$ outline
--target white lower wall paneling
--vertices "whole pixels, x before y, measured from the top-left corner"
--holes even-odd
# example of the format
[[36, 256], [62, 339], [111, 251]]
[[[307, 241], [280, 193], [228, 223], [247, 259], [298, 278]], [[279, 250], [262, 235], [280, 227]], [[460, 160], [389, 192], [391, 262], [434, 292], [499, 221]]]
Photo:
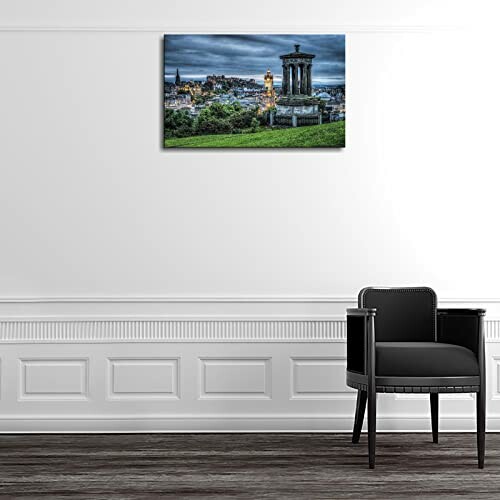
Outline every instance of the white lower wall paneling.
[[356, 391], [346, 386], [345, 381], [346, 358], [343, 356], [329, 358], [321, 357], [299, 357], [291, 358], [291, 372], [290, 376], [291, 384], [291, 398], [296, 399], [313, 399], [346, 398], [346, 394], [356, 395]]
[[[312, 314], [309, 318], [251, 319], [161, 319], [128, 320], [123, 318], [86, 321], [83, 331], [77, 319], [71, 327], [69, 319], [44, 321], [39, 318], [16, 320], [14, 329], [11, 320], [0, 321], [0, 432], [73, 432], [231, 431], [350, 431], [352, 427], [356, 392], [345, 386], [345, 323], [342, 317], [316, 318]], [[429, 399], [426, 395], [400, 395], [382, 394], [378, 400], [378, 429], [382, 431], [430, 431]], [[487, 341], [488, 431], [500, 431], [500, 346], [497, 320], [486, 319]], [[473, 431], [475, 427], [475, 395], [442, 395], [440, 427], [443, 431]]]
[[20, 400], [27, 399], [35, 400], [37, 399], [62, 400], [87, 399], [88, 375], [88, 359], [74, 359], [62, 357], [60, 358], [44, 359], [42, 358], [20, 359]]
[[200, 398], [259, 399], [271, 399], [271, 391], [270, 358], [258, 358], [246, 357], [244, 358], [200, 358], [200, 376], [201, 380], [200, 391]]
[[179, 360], [167, 358], [109, 358], [109, 376], [108, 380], [109, 386], [109, 399], [162, 398], [179, 398], [179, 378], [178, 374], [179, 366]]

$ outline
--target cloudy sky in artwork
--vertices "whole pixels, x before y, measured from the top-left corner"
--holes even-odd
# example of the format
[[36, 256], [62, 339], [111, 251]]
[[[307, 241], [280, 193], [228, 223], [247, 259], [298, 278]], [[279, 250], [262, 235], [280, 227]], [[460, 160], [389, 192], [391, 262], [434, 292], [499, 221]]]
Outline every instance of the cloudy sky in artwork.
[[312, 72], [314, 86], [345, 84], [345, 35], [189, 35], [172, 35], [166, 34], [164, 48], [164, 73], [166, 81], [173, 81], [178, 67], [182, 80], [205, 80], [207, 75], [213, 74], [246, 78], [254, 78], [261, 84], [265, 73], [269, 68], [274, 75], [275, 85], [280, 85], [282, 72], [280, 55], [294, 52], [294, 44], [300, 44], [300, 51], [315, 55]]

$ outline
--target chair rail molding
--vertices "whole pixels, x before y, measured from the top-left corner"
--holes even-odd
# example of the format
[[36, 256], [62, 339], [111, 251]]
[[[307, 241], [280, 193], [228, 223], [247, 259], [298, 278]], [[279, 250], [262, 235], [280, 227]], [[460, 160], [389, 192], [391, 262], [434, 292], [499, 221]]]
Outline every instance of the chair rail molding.
[[[345, 309], [357, 303], [357, 298], [346, 294], [332, 295], [260, 295], [208, 296], [196, 295], [132, 296], [128, 295], [112, 296], [48, 296], [0, 297], [0, 341], [7, 342], [165, 342], [171, 341], [190, 342], [214, 341], [219, 342], [315, 342], [319, 341], [340, 342], [345, 341]], [[487, 308], [485, 324], [486, 340], [492, 342], [500, 342], [500, 298], [447, 297], [438, 301], [440, 305], [450, 307], [479, 306]]]
[[[215, 316], [187, 315], [182, 316], [34, 316], [0, 317], [0, 342], [19, 343], [87, 343], [124, 342], [337, 342], [346, 342], [346, 317], [317, 315], [303, 316], [296, 315], [280, 316], [219, 315]], [[485, 338], [487, 342], [500, 342], [500, 318], [485, 318]]]
[[[263, 303], [273, 302], [294, 303], [298, 302], [313, 303], [357, 303], [357, 297], [349, 294], [317, 295], [279, 295], [274, 295], [120, 295], [98, 296], [73, 295], [59, 296], [0, 296], [0, 304], [21, 303], [132, 303], [177, 303], [181, 302], [190, 303]], [[473, 304], [484, 303], [500, 303], [500, 297], [438, 297], [438, 304], [461, 303], [469, 303]]]

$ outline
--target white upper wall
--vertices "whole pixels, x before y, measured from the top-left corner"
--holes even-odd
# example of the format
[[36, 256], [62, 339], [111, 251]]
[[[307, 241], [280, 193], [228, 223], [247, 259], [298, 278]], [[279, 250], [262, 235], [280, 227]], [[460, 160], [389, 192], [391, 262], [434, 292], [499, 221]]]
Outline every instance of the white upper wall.
[[[428, 284], [447, 297], [499, 297], [500, 271], [497, 246], [499, 163], [498, 147], [499, 75], [496, 65], [498, 38], [492, 24], [498, 14], [495, 2], [443, 1], [317, 1], [307, 8], [303, 1], [279, 0], [256, 8], [227, 1], [131, 1], [3, 0], [0, 4], [0, 138], [0, 297], [192, 295], [353, 295], [364, 285]], [[347, 31], [347, 146], [344, 150], [256, 151], [165, 151], [161, 149], [162, 31], [329, 31]], [[97, 31], [81, 31], [68, 28], [105, 28]]]
[[188, 4], [181, 0], [2, 0], [0, 7], [2, 11], [2, 25], [33, 26], [37, 25], [56, 26], [156, 26], [174, 28], [176, 23], [182, 23], [183, 27], [198, 27], [208, 30], [220, 28], [229, 29], [242, 26], [247, 26], [257, 30], [263, 27], [274, 29], [283, 26], [295, 26], [299, 31], [303, 25], [318, 26], [341, 25], [391, 25], [395, 26], [434, 25], [449, 25], [469, 23], [473, 19], [479, 19], [483, 22], [488, 21], [487, 10], [494, 8], [495, 0], [480, 0], [473, 3], [462, 0], [319, 0], [309, 5], [302, 0], [279, 0], [260, 5], [250, 3], [237, 5], [231, 0], [216, 0], [209, 2], [196, 0]]

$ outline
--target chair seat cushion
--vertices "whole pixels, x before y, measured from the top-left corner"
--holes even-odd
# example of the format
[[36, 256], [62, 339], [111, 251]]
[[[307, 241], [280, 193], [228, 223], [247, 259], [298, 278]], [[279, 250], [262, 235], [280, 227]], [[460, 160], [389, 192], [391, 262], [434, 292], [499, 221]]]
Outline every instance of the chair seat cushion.
[[473, 352], [465, 347], [449, 344], [434, 342], [376, 342], [376, 376], [432, 377], [477, 376], [479, 372], [478, 362]]

